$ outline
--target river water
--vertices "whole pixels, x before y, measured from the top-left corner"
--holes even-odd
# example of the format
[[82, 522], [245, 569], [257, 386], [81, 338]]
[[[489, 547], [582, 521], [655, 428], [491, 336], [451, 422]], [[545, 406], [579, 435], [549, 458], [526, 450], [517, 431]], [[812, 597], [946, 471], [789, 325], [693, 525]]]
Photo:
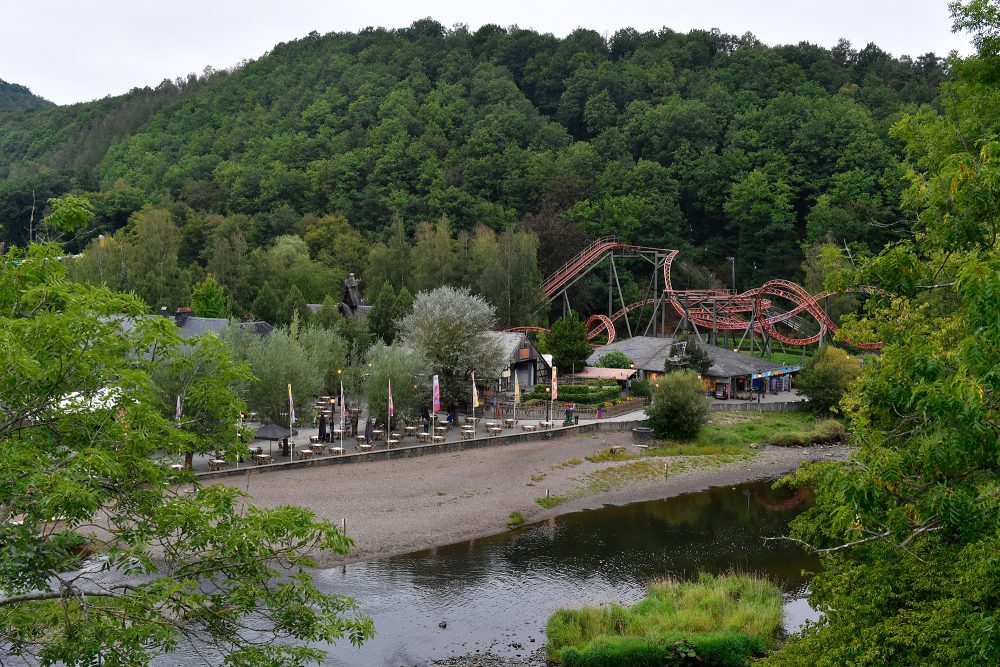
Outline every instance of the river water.
[[389, 665], [425, 665], [436, 659], [479, 652], [503, 656], [526, 656], [545, 644], [544, 627], [549, 615], [557, 608], [614, 602], [632, 604], [644, 596], [646, 582], [667, 576], [690, 576], [699, 571], [760, 573], [774, 580], [787, 595], [785, 629], [794, 629], [810, 611], [803, 599], [807, 579], [802, 570], [816, 571], [817, 561], [792, 544], [781, 541], [763, 542], [762, 537], [785, 534], [788, 522], [812, 502], [807, 493], [776, 492], [765, 482], [722, 488], [660, 500], [574, 513], [491, 537], [391, 558], [352, 564], [318, 572], [321, 586], [355, 597], [375, 622], [377, 636], [358, 649], [345, 644], [331, 647], [325, 665], [340, 666]]

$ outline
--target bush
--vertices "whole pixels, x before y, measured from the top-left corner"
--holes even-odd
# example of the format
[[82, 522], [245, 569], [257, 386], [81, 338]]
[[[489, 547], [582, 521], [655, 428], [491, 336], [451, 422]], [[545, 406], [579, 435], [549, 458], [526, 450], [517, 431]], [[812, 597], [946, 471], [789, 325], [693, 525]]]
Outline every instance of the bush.
[[597, 362], [597, 367], [619, 369], [628, 369], [634, 367], [633, 360], [624, 353], [620, 351], [614, 350], [602, 355]]
[[766, 580], [745, 576], [715, 576], [702, 574], [696, 582], [663, 581], [652, 585], [646, 598], [634, 607], [586, 608], [578, 610], [559, 609], [550, 617], [546, 631], [548, 639], [547, 650], [549, 659], [571, 666], [590, 667], [708, 665], [746, 665], [753, 656], [761, 655], [774, 646], [782, 615], [780, 591]]
[[630, 392], [632, 396], [643, 398], [650, 398], [652, 394], [652, 388], [648, 380], [638, 380], [632, 382], [630, 386]]
[[[613, 380], [611, 385], [603, 384], [561, 385], [558, 388], [558, 401], [575, 403], [587, 405], [595, 405], [615, 400], [621, 395], [617, 384]], [[525, 395], [525, 400], [540, 400], [545, 401], [549, 400], [548, 385], [536, 384], [529, 393]]]
[[809, 360], [797, 378], [796, 385], [798, 391], [808, 397], [810, 409], [818, 413], [826, 413], [835, 412], [848, 387], [860, 375], [860, 361], [852, 357], [842, 350], [831, 345], [825, 345]]
[[689, 439], [695, 437], [703, 425], [708, 422], [709, 410], [701, 382], [693, 371], [669, 373], [660, 378], [654, 391], [652, 403], [646, 408], [649, 423], [659, 438]]

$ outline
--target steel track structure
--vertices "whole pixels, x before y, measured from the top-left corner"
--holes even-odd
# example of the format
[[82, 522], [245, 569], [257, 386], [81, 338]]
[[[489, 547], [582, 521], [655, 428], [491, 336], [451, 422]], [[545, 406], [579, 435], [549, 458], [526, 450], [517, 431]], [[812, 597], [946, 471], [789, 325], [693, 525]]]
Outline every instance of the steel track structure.
[[[603, 237], [593, 242], [546, 278], [540, 287], [549, 304], [562, 299], [564, 312], [569, 310], [568, 289], [607, 260], [609, 271], [609, 291], [608, 314], [594, 314], [587, 319], [588, 341], [605, 334], [609, 343], [616, 339], [615, 321], [623, 320], [630, 336], [634, 334], [628, 313], [651, 306], [653, 310], [645, 331], [654, 328], [658, 314], [663, 325], [668, 305], [679, 317], [678, 328], [687, 322], [701, 340], [701, 329], [709, 333], [709, 342], [714, 343], [718, 331], [749, 333], [752, 347], [758, 331], [765, 344], [773, 340], [783, 344], [801, 347], [819, 342], [833, 335], [838, 329], [821, 304], [826, 299], [841, 292], [826, 291], [813, 295], [795, 282], [778, 279], [768, 281], [758, 287], [739, 293], [717, 290], [679, 290], [672, 287], [671, 268], [681, 251], [622, 243], [614, 237]], [[616, 258], [642, 258], [654, 265], [649, 297], [613, 310], [615, 287], [621, 304], [625, 304], [617, 274]], [[881, 349], [882, 343], [846, 341], [855, 347], [868, 350]], [[818, 333], [803, 332], [810, 318], [818, 325]], [[545, 330], [539, 327], [511, 327], [509, 331]], [[791, 309], [779, 308], [779, 299], [791, 303]], [[851, 291], [873, 293], [873, 288], [861, 287]], [[778, 329], [778, 324], [796, 333], [792, 334]], [[662, 274], [662, 290], [658, 283]]]

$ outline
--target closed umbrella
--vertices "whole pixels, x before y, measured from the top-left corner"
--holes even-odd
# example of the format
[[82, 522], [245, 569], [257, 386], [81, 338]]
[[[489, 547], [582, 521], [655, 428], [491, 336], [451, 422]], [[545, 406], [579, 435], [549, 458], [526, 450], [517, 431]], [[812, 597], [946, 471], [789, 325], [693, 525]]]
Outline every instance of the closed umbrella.
[[371, 444], [373, 437], [373, 421], [371, 417], [368, 417], [366, 421], [365, 430], [365, 439], [367, 444]]

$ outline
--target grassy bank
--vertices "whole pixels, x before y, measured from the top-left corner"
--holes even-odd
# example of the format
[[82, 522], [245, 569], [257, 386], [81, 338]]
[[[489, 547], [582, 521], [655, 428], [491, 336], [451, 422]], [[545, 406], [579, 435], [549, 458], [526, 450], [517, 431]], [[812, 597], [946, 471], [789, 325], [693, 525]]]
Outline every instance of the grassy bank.
[[712, 413], [709, 423], [703, 427], [694, 439], [684, 441], [667, 439], [658, 441], [656, 447], [647, 450], [648, 455], [665, 456], [720, 454], [736, 454], [746, 452], [749, 444], [764, 443], [785, 446], [808, 444], [812, 442], [830, 442], [843, 436], [844, 430], [840, 422], [830, 419], [819, 419], [807, 413], [790, 412], [786, 413]]
[[717, 576], [702, 574], [696, 582], [666, 580], [652, 584], [645, 599], [630, 609], [617, 606], [574, 610], [560, 609], [550, 617], [547, 627], [547, 651], [549, 659], [571, 667], [611, 667], [617, 665], [628, 665], [637, 667], [683, 665], [700, 661], [705, 664], [725, 666], [746, 665], [753, 656], [761, 655], [774, 646], [782, 617], [781, 593], [772, 583], [755, 577], [740, 575]]

